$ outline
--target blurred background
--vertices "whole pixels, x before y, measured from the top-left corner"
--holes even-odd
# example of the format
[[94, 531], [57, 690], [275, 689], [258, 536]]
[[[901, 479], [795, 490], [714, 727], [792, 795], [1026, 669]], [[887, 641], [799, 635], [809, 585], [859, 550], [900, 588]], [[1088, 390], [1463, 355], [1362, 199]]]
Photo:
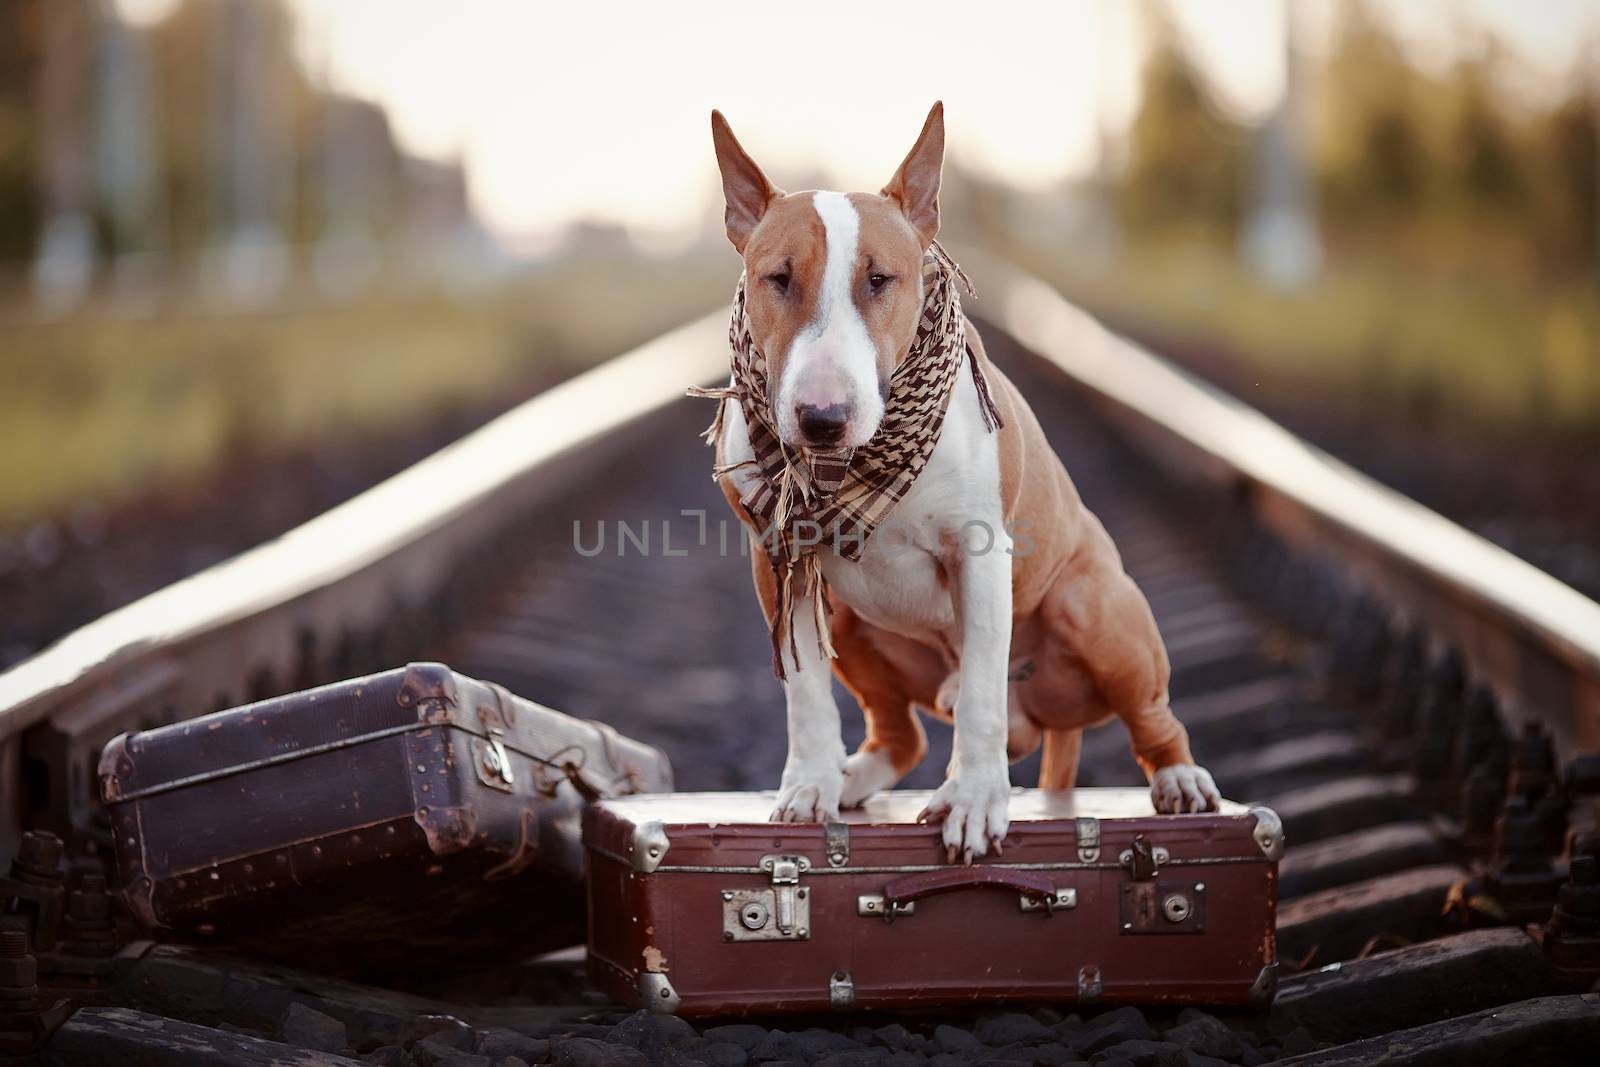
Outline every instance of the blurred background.
[[1168, 0], [872, 6], [645, 5], [540, 5], [501, 0], [0, 0], [0, 667], [106, 609], [293, 526], [548, 385], [726, 301], [739, 267], [724, 237], [706, 113], [719, 106], [778, 186], [878, 189], [900, 161], [933, 99], [946, 101], [950, 137], [943, 201], [946, 241], [1011, 257], [1120, 329], [1261, 407], [1310, 439], [1596, 595], [1600, 582], [1600, 3], [1577, 0]]

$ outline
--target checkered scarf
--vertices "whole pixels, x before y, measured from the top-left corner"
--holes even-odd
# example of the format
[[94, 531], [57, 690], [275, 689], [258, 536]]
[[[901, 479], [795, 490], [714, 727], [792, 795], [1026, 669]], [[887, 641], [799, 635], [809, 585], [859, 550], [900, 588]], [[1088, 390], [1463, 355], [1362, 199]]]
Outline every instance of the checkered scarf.
[[[797, 658], [792, 616], [799, 600], [812, 595], [820, 650], [828, 657], [834, 657], [828, 616], [832, 613], [817, 551], [825, 547], [851, 560], [859, 560], [870, 537], [908, 491], [926, 465], [937, 442], [964, 355], [972, 373], [986, 427], [992, 432], [1002, 425], [982, 369], [967, 342], [957, 282], [970, 293], [975, 292], [961, 269], [935, 241], [923, 261], [924, 298], [915, 340], [893, 374], [883, 418], [874, 436], [860, 448], [815, 449], [790, 447], [781, 441], [769, 406], [767, 360], [753, 339], [746, 309], [746, 278], [741, 276], [734, 298], [729, 338], [732, 354], [732, 380], [728, 388], [690, 388], [690, 395], [738, 401], [745, 417], [755, 458], [713, 468], [715, 479], [747, 466], [760, 474], [740, 501], [757, 530], [776, 578], [779, 604], [771, 626], [774, 672], [784, 678], [781, 650], [786, 639]], [[705, 438], [714, 445], [722, 427], [724, 408], [721, 404]]]

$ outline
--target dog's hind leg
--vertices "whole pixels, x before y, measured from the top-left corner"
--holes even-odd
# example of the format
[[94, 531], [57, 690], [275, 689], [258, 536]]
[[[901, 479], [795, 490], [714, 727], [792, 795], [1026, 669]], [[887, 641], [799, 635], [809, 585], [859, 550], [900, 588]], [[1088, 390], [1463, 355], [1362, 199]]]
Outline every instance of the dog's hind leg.
[[1082, 740], [1082, 728], [1062, 729], [1051, 728], [1043, 731], [1043, 751], [1039, 775], [1039, 788], [1050, 790], [1068, 790], [1074, 787], [1080, 759]]
[[[1028, 757], [1040, 746], [1041, 729], [1028, 715], [1014, 688], [1008, 690], [1006, 755], [1008, 762], [1014, 764]], [[950, 673], [939, 687], [932, 710], [935, 716], [953, 723], [961, 689], [961, 673], [957, 670]]]
[[1222, 801], [1209, 772], [1194, 763], [1185, 729], [1172, 712], [1168, 699], [1169, 663], [1148, 604], [1135, 584], [1119, 569], [1083, 577], [1075, 584], [1054, 589], [1043, 607], [1043, 617], [1058, 651], [1070, 650], [1093, 681], [1100, 702], [1125, 722], [1135, 757], [1150, 779], [1152, 804], [1161, 813], [1218, 810]]
[[885, 637], [842, 606], [834, 616], [833, 635], [838, 655], [834, 670], [861, 707], [866, 725], [866, 738], [858, 750], [845, 761], [841, 807], [857, 807], [875, 792], [892, 787], [922, 760], [927, 750], [926, 736], [914, 705], [915, 698], [901, 665], [890, 658], [876, 641]]
[[892, 787], [922, 760], [927, 746], [923, 728], [911, 703], [887, 693], [862, 706], [869, 733], [861, 747], [845, 761], [841, 807], [857, 807], [876, 792]]

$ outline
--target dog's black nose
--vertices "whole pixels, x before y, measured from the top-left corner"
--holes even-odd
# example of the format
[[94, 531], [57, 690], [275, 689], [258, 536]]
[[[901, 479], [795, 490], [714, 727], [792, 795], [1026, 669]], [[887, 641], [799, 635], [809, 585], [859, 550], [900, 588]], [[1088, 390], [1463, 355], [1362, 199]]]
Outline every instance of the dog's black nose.
[[795, 408], [799, 430], [811, 445], [833, 446], [843, 437], [853, 411], [851, 405], [841, 403], [824, 406], [798, 404]]

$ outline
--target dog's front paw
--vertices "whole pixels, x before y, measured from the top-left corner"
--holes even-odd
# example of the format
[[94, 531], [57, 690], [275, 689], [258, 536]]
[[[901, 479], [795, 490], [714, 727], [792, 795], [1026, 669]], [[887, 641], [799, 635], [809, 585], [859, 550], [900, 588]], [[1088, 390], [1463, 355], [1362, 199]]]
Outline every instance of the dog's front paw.
[[1000, 854], [1002, 842], [1009, 828], [1009, 781], [1003, 764], [997, 772], [979, 773], [962, 772], [946, 781], [935, 793], [920, 819], [943, 822], [943, 838], [949, 863], [959, 856], [968, 864], [975, 858], [987, 855], [992, 848], [996, 855]]
[[1176, 764], [1158, 769], [1151, 779], [1151, 798], [1157, 813], [1169, 814], [1189, 812], [1219, 811], [1222, 798], [1210, 774], [1202, 767], [1192, 764]]
[[770, 817], [772, 822], [826, 822], [839, 820], [840, 800], [843, 783], [842, 769], [836, 764], [823, 765], [804, 764], [786, 768], [775, 808]]

